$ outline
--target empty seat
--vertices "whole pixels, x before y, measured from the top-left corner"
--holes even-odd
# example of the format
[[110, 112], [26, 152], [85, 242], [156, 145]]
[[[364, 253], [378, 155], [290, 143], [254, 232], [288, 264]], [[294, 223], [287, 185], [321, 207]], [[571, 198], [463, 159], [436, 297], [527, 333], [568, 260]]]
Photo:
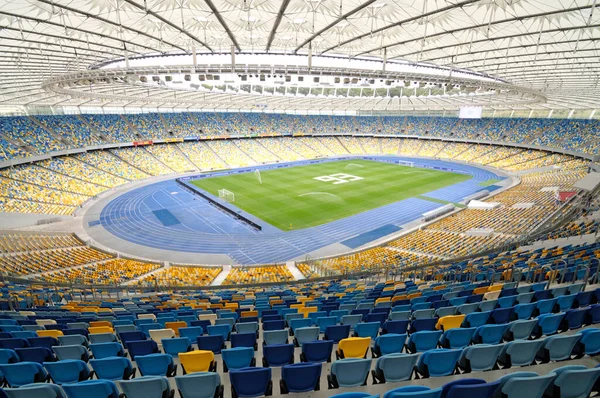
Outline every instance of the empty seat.
[[65, 361], [43, 363], [43, 365], [49, 373], [51, 380], [57, 384], [62, 384], [75, 383], [89, 379], [91, 375], [88, 367], [85, 362], [78, 360], [63, 360]]
[[405, 334], [385, 334], [387, 335], [380, 336], [375, 339], [372, 349], [373, 357], [378, 357], [384, 355], [395, 353], [401, 353], [404, 347], [406, 341], [407, 335]]
[[541, 315], [537, 317], [538, 322], [534, 329], [532, 333], [532, 337], [537, 338], [541, 337], [542, 335], [549, 336], [557, 333], [561, 323], [564, 318], [565, 313], [559, 313], [555, 314], [547, 314]]
[[385, 355], [379, 358], [375, 368], [372, 372], [374, 380], [381, 383], [406, 381], [411, 379], [420, 354], [409, 354], [395, 353]]
[[214, 354], [212, 351], [202, 350], [192, 351], [178, 354], [179, 359], [184, 372], [184, 374], [197, 372], [216, 371], [217, 364], [214, 358]]
[[134, 361], [137, 356], [149, 355], [150, 354], [159, 353], [159, 349], [157, 343], [152, 340], [142, 340], [138, 341], [128, 341], [127, 347], [129, 354]]
[[600, 354], [600, 329], [585, 329], [578, 332], [581, 336], [580, 340], [577, 343], [574, 348], [573, 353], [576, 357], [581, 357], [584, 355], [596, 355]]
[[543, 340], [535, 340], [531, 341], [525, 340], [515, 340], [505, 344], [498, 359], [499, 364], [504, 368], [509, 368], [513, 366], [528, 366], [536, 363], [535, 359], [537, 353], [543, 344]]
[[344, 339], [339, 342], [338, 347], [336, 351], [336, 356], [339, 358], [365, 358], [368, 349], [371, 343], [371, 337], [352, 337], [350, 338]]
[[255, 366], [256, 362], [254, 356], [254, 351], [252, 347], [237, 347], [235, 348], [226, 349], [221, 352], [223, 363], [223, 370], [225, 373], [229, 371], [229, 369], [238, 369], [246, 367]]
[[409, 320], [391, 320], [386, 322], [382, 326], [382, 334], [393, 333], [398, 334], [402, 334], [406, 333], [409, 325]]
[[59, 336], [58, 340], [60, 344], [60, 345], [64, 346], [69, 345], [81, 345], [87, 347], [88, 347], [89, 343], [86, 337], [82, 335], [68, 335], [66, 336]]
[[252, 347], [255, 351], [257, 348], [256, 333], [234, 333], [230, 335], [231, 341], [231, 347], [235, 348], [236, 347]]
[[473, 336], [474, 336], [476, 330], [475, 326], [470, 328], [457, 328], [451, 329], [447, 331], [442, 335], [440, 339], [440, 343], [443, 348], [463, 348], [470, 345]]
[[499, 325], [483, 325], [477, 328], [473, 336], [473, 342], [476, 344], [498, 344], [501, 342], [506, 331], [509, 327], [509, 324], [501, 324]]
[[18, 387], [29, 384], [41, 382], [46, 382], [50, 377], [41, 364], [34, 362], [18, 362], [20, 363], [6, 364], [0, 364], [0, 372], [4, 377], [8, 386], [13, 387]]
[[565, 316], [561, 322], [559, 327], [560, 331], [572, 330], [581, 328], [586, 321], [586, 317], [589, 310], [589, 308], [580, 308], [569, 310], [565, 312]]
[[89, 354], [87, 348], [81, 345], [71, 345], [69, 346], [60, 346], [52, 347], [58, 359], [59, 360], [72, 359], [76, 359], [81, 360], [88, 363], [89, 358]]
[[91, 359], [90, 364], [94, 371], [98, 379], [115, 380], [127, 380], [130, 378], [135, 376], [136, 368], [133, 367], [131, 362], [129, 359], [122, 357], [107, 357], [109, 358], [97, 359]]
[[543, 376], [522, 377], [516, 376], [511, 377], [499, 387], [503, 396], [519, 398], [541, 398], [548, 387], [556, 376], [553, 372]]
[[230, 374], [231, 388], [232, 398], [245, 397], [251, 397], [268, 396], [272, 395], [272, 374], [270, 368], [258, 368], [245, 368], [231, 371]]
[[290, 392], [297, 393], [312, 391], [317, 391], [320, 389], [321, 363], [300, 363], [283, 366], [282, 370], [282, 378], [280, 384], [281, 393], [286, 394]]
[[516, 320], [511, 322], [508, 329], [505, 333], [504, 337], [507, 341], [518, 340], [524, 340], [529, 339], [534, 329], [537, 324], [537, 319], [531, 320]]
[[407, 350], [411, 353], [422, 352], [430, 350], [436, 348], [443, 333], [442, 331], [422, 331], [411, 334], [408, 341], [406, 345]]
[[362, 315], [360, 314], [355, 314], [351, 315], [348, 315], [342, 316], [341, 320], [341, 324], [344, 325], [348, 325], [352, 328], [357, 324], [362, 321]]
[[304, 327], [296, 329], [295, 334], [294, 342], [296, 346], [301, 346], [305, 342], [311, 341], [318, 340], [320, 332], [319, 327]]
[[472, 379], [468, 378], [466, 379], [461, 379], [450, 382], [446, 384], [442, 387], [442, 397], [447, 398], [469, 398], [492, 397], [499, 384], [498, 382], [487, 383], [483, 380], [479, 379]]
[[2, 395], [9, 398], [66, 398], [66, 396], [62, 389], [59, 386], [51, 384], [39, 384], [32, 384], [23, 386], [19, 388], [7, 388], [2, 391], [6, 394]]
[[371, 359], [353, 358], [345, 358], [333, 362], [331, 367], [330, 374], [327, 376], [329, 388], [350, 387], [355, 387], [366, 384], [371, 366]]
[[302, 346], [302, 351], [300, 357], [302, 362], [331, 362], [331, 355], [333, 348], [334, 342], [331, 340], [317, 340], [319, 341], [305, 342]]
[[210, 372], [199, 372], [182, 376], [176, 376], [175, 381], [179, 392], [182, 398], [223, 398], [224, 387], [221, 383], [220, 377], [218, 373]]
[[175, 332], [171, 329], [156, 329], [152, 330], [149, 330], [149, 335], [152, 340], [158, 345], [160, 346], [161, 344], [161, 340], [163, 339], [167, 339], [172, 338], [176, 336]]
[[52, 351], [46, 347], [29, 347], [27, 348], [16, 348], [15, 351], [19, 358], [21, 362], [33, 362], [40, 363], [57, 361]]
[[411, 322], [409, 330], [410, 334], [415, 333], [421, 331], [434, 331], [437, 323], [437, 318], [428, 318], [426, 319], [416, 319]]
[[89, 347], [95, 359], [101, 359], [116, 356], [125, 356], [123, 347], [120, 343], [114, 342], [106, 343], [91, 344]]
[[274, 321], [269, 321], [263, 322], [263, 330], [268, 331], [277, 330], [281, 330], [285, 328], [285, 321], [283, 320], [272, 320]]
[[[273, 331], [267, 331], [263, 332], [263, 345], [278, 344], [288, 344], [288, 330], [275, 330]], [[239, 333], [239, 328], [238, 331]]]
[[221, 335], [225, 341], [229, 340], [231, 329], [230, 325], [213, 325], [207, 327], [207, 332], [209, 336]]
[[[336, 343], [345, 338], [349, 337], [350, 329], [350, 325], [331, 325], [327, 326], [324, 332], [324, 339], [328, 340], [332, 340]], [[323, 318], [318, 318], [321, 319]]]
[[93, 334], [89, 335], [89, 341], [94, 344], [101, 343], [117, 342], [117, 337], [112, 333], [103, 333], [101, 334]]
[[404, 397], [425, 398], [441, 398], [442, 394], [442, 388], [432, 389], [428, 387], [422, 386], [407, 386], [401, 387], [388, 391], [383, 398], [400, 398]]
[[215, 335], [213, 336], [200, 336], [196, 338], [197, 345], [200, 350], [207, 350], [211, 351], [215, 354], [220, 354], [222, 349], [224, 348], [224, 339], [222, 335]]
[[543, 340], [543, 344], [538, 351], [536, 358], [543, 363], [551, 361], [558, 361], [570, 359], [575, 346], [581, 338], [582, 334], [576, 334], [572, 335], [559, 335], [547, 337]]
[[110, 380], [88, 380], [73, 384], [66, 384], [62, 386], [64, 390], [69, 398], [119, 398], [119, 392], [114, 382]]
[[178, 356], [179, 353], [183, 352], [187, 352], [192, 350], [191, 342], [189, 338], [185, 337], [181, 337], [177, 338], [167, 339], [162, 340], [162, 347], [164, 352], [172, 356]]
[[495, 345], [483, 344], [478, 344], [464, 348], [458, 361], [459, 368], [465, 372], [491, 370], [496, 368], [498, 358], [503, 348], [502, 344]]
[[457, 369], [457, 363], [462, 351], [461, 349], [434, 349], [424, 352], [420, 357], [417, 364], [417, 368], [420, 375], [425, 378], [430, 377], [448, 376], [454, 374]]
[[30, 339], [14, 338], [8, 338], [6, 339], [0, 339], [0, 348], [5, 349], [9, 349], [13, 350], [17, 348], [25, 348], [30, 346]]
[[173, 359], [171, 355], [158, 353], [157, 354], [153, 354], [137, 356], [135, 360], [142, 376], [166, 376], [171, 377], [175, 375], [177, 367], [173, 362]]
[[589, 396], [596, 381], [600, 379], [600, 368], [595, 368], [589, 369], [584, 366], [566, 366], [552, 371], [558, 375], [547, 390], [547, 394], [549, 391], [553, 397], [568, 398], [576, 398], [587, 397]]
[[167, 398], [173, 396], [174, 391], [170, 388], [169, 381], [164, 377], [147, 376], [125, 381], [120, 381], [119, 384], [124, 395], [124, 398]]

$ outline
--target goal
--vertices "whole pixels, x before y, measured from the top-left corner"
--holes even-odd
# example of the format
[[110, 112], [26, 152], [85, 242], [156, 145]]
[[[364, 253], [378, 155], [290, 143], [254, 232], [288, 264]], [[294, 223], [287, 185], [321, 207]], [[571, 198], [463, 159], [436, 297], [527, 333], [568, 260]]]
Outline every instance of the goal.
[[254, 174], [257, 179], [258, 180], [261, 185], [262, 183], [262, 177], [260, 171], [261, 170], [255, 169]]
[[398, 165], [410, 167], [414, 167], [414, 163], [409, 161], [400, 161], [402, 160], [398, 161]]
[[231, 202], [235, 202], [235, 197], [234, 193], [226, 189], [220, 189], [219, 191], [218, 189], [219, 198], [231, 203]]

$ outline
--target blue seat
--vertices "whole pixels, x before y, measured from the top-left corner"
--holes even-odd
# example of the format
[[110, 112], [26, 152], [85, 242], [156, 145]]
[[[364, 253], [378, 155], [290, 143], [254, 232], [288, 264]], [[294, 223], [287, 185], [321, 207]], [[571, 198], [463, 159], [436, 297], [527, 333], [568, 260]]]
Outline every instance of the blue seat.
[[130, 357], [135, 361], [137, 356], [141, 356], [159, 353], [160, 351], [156, 342], [152, 340], [142, 340], [140, 341], [129, 341], [127, 347]]
[[285, 365], [282, 369], [282, 378], [280, 384], [281, 393], [284, 394], [291, 392], [296, 393], [312, 391], [318, 391], [320, 388], [320, 379], [322, 366], [321, 363], [296, 363], [298, 364]]
[[20, 387], [24, 385], [41, 382], [45, 382], [49, 380], [49, 376], [41, 364], [34, 362], [18, 362], [20, 363], [4, 364], [0, 364], [0, 372], [4, 377], [8, 386], [13, 387]]
[[387, 335], [380, 336], [375, 339], [372, 349], [373, 357], [378, 357], [384, 355], [395, 353], [401, 353], [404, 347], [406, 341], [407, 335], [405, 334], [385, 334]]
[[330, 340], [316, 340], [318, 341], [306, 342], [302, 346], [302, 351], [300, 357], [302, 362], [331, 362], [331, 354], [333, 349], [334, 341]]
[[565, 316], [561, 322], [559, 329], [562, 332], [569, 330], [578, 329], [582, 327], [586, 320], [587, 314], [590, 308], [579, 308], [566, 311]]
[[178, 357], [178, 354], [184, 352], [188, 352], [192, 350], [192, 347], [190, 339], [186, 337], [178, 337], [180, 338], [162, 339], [161, 341], [162, 347], [164, 352], [174, 357]]
[[600, 304], [595, 304], [590, 307], [590, 308], [587, 315], [586, 324], [595, 324], [600, 323]]
[[98, 334], [91, 334], [89, 335], [89, 339], [90, 343], [95, 344], [107, 343], [116, 342], [118, 341], [116, 336], [112, 333], [100, 333]]
[[[259, 327], [258, 322], [248, 322], [246, 323], [236, 323], [235, 328], [237, 333], [258, 333]], [[286, 334], [287, 336], [287, 331]]]
[[457, 306], [457, 314], [462, 314], [466, 315], [474, 312], [478, 310], [479, 304], [477, 303], [470, 303], [468, 304], [464, 304]]
[[557, 333], [561, 323], [565, 316], [565, 313], [558, 313], [556, 314], [544, 314], [537, 317], [538, 322], [534, 329], [532, 333], [532, 338], [538, 338], [542, 336], [542, 335], [549, 336]]
[[257, 339], [256, 333], [233, 333], [230, 335], [231, 343], [231, 348], [240, 347], [250, 347], [257, 351], [257, 344], [256, 337]]
[[384, 355], [377, 360], [376, 366], [372, 373], [374, 380], [380, 383], [405, 381], [411, 379], [420, 354], [409, 354], [395, 353]]
[[418, 373], [425, 378], [432, 377], [447, 376], [455, 374], [458, 360], [462, 352], [462, 349], [434, 349], [422, 353], [417, 364]]
[[225, 341], [229, 340], [229, 338], [231, 331], [231, 326], [227, 324], [223, 325], [212, 325], [207, 327], [207, 332], [209, 336], [221, 335]]
[[401, 398], [405, 397], [422, 398], [441, 398], [442, 394], [442, 388], [432, 389], [428, 387], [422, 386], [407, 386], [401, 387], [388, 391], [383, 398]]
[[186, 337], [191, 341], [196, 341], [197, 336], [201, 336], [205, 333], [202, 327], [197, 326], [195, 327], [191, 327], [179, 328], [179, 337], [182, 338]]
[[263, 347], [263, 366], [267, 367], [272, 366], [281, 366], [289, 364], [294, 363], [294, 344], [275, 344], [273, 345], [268, 345]]
[[422, 331], [434, 331], [437, 323], [437, 318], [428, 318], [424, 319], [416, 319], [411, 322], [409, 330], [410, 334]]
[[87, 347], [88, 347], [89, 343], [86, 337], [82, 335], [67, 335], [65, 336], [58, 336], [58, 340], [61, 346], [72, 345], [81, 345]]
[[142, 376], [166, 376], [171, 377], [175, 375], [178, 366], [174, 364], [172, 356], [168, 354], [157, 353], [157, 354], [140, 355], [135, 358], [136, 365], [139, 369]]
[[129, 359], [122, 357], [108, 357], [110, 358], [96, 359], [91, 359], [90, 364], [95, 373], [95, 374], [98, 379], [113, 380], [127, 380], [133, 376], [135, 376], [136, 368], [133, 367]]
[[474, 312], [466, 315], [462, 323], [463, 327], [471, 327], [475, 328], [486, 324], [492, 312], [488, 311], [486, 312]]
[[576, 334], [572, 335], [559, 335], [547, 337], [543, 340], [543, 344], [537, 352], [536, 359], [543, 363], [546, 363], [550, 361], [558, 361], [570, 359], [572, 355], [575, 346], [581, 338], [582, 334]]
[[[311, 320], [311, 326], [316, 325], [317, 325], [317, 318], [322, 317], [326, 317], [327, 315], [328, 314], [324, 311], [318, 311], [314, 312], [308, 313], [307, 318]], [[281, 329], [282, 328], [278, 328], [274, 330]]]
[[347, 315], [348, 315], [351, 313], [347, 310], [334, 310], [329, 313], [329, 316], [335, 316], [337, 320], [336, 323], [340, 323], [341, 321], [342, 316]]
[[302, 328], [311, 327], [312, 325], [312, 321], [308, 318], [302, 318], [298, 319], [293, 319], [289, 321], [290, 331], [290, 335], [294, 335], [297, 329]]
[[536, 306], [533, 312], [533, 316], [536, 316], [545, 314], [549, 314], [553, 312], [555, 308], [557, 301], [557, 299], [546, 299], [548, 300], [543, 300], [536, 302]]
[[475, 333], [476, 329], [474, 326], [469, 328], [456, 328], [450, 329], [444, 332], [440, 339], [440, 345], [444, 348], [462, 348], [466, 347], [470, 344], [473, 337]]
[[[411, 311], [394, 311], [396, 312], [391, 312], [388, 317], [388, 320], [392, 321], [396, 321], [398, 320], [402, 321], [406, 321], [410, 320], [411, 315]], [[438, 309], [439, 312], [442, 309]], [[452, 307], [446, 307], [449, 308], [454, 308]]]
[[[442, 386], [442, 398], [446, 398], [450, 392], [460, 386], [469, 386], [486, 384], [485, 380], [472, 378], [465, 378], [451, 381], [447, 383]], [[454, 394], [454, 392], [451, 393]]]
[[19, 388], [9, 388], [3, 390], [4, 394], [0, 391], [0, 396], [10, 398], [66, 398], [65, 394], [59, 386], [51, 384], [42, 384], [38, 383], [36, 384], [31, 384], [23, 386]]
[[479, 311], [484, 312], [493, 311], [497, 306], [497, 300], [487, 300], [480, 302], [478, 308]]
[[593, 291], [587, 291], [585, 292], [581, 292], [577, 293], [576, 298], [573, 304], [573, 308], [578, 308], [588, 306], [590, 305], [595, 292]]
[[[413, 310], [412, 315], [411, 314], [412, 319], [425, 319], [432, 318], [434, 317], [435, 309], [426, 308], [420, 309], [415, 310], [415, 306], [413, 306]], [[430, 304], [431, 303], [426, 303], [429, 308]]]
[[504, 336], [505, 340], [509, 341], [516, 340], [524, 340], [529, 339], [537, 323], [536, 318], [531, 320], [514, 320], [509, 324], [509, 328], [506, 332]]
[[121, 333], [132, 332], [139, 331], [139, 330], [135, 325], [129, 324], [127, 325], [120, 325], [114, 326], [115, 333], [118, 335]]
[[274, 331], [267, 331], [263, 332], [263, 345], [280, 344], [288, 344], [288, 330], [276, 330]]
[[318, 327], [304, 327], [296, 329], [295, 333], [294, 344], [297, 346], [302, 346], [303, 343], [306, 342], [318, 340], [319, 338], [320, 331]]
[[46, 362], [42, 364], [48, 372], [52, 381], [57, 384], [62, 384], [75, 383], [89, 379], [91, 374], [86, 363], [80, 360], [65, 360], [57, 362]]
[[423, 331], [414, 333], [409, 336], [409, 339], [406, 345], [407, 350], [411, 353], [422, 352], [437, 348], [439, 341], [443, 334], [441, 330], [439, 331]]
[[15, 351], [14, 350], [6, 349], [0, 349], [0, 364], [5, 364], [16, 363], [20, 361], [19, 357]]
[[89, 347], [95, 359], [99, 359], [116, 356], [124, 357], [125, 355], [123, 347], [120, 343], [113, 342], [109, 343], [105, 343], [91, 344]]
[[556, 375], [554, 373], [550, 373], [544, 376], [522, 377], [512, 375], [508, 380], [499, 387], [503, 397], [504, 396], [513, 398], [541, 398], [548, 387], [552, 382]]
[[364, 323], [359, 323], [354, 326], [354, 331], [353, 335], [356, 337], [370, 337], [373, 341], [377, 337], [381, 324], [378, 322], [362, 322]]
[[42, 364], [44, 362], [52, 362], [56, 361], [56, 358], [51, 350], [45, 347], [30, 347], [28, 348], [18, 348], [14, 350], [19, 357], [20, 362], [34, 362]]
[[[326, 317], [320, 317], [316, 319], [316, 324], [320, 329], [321, 333], [325, 333], [327, 328], [331, 326], [335, 326], [337, 323], [337, 318], [335, 317], [328, 316]], [[348, 329], [349, 331], [349, 326]], [[279, 328], [282, 329], [284, 328]]]
[[37, 337], [37, 333], [32, 331], [13, 331], [15, 332], [10, 332], [11, 338], [20, 338], [22, 339], [35, 338]]
[[73, 384], [64, 384], [62, 387], [69, 398], [119, 398], [119, 392], [114, 382], [107, 380], [89, 380]]
[[346, 393], [337, 394], [329, 397], [332, 398], [380, 398], [380, 394], [376, 394], [372, 395], [368, 393], [354, 392], [348, 392]]
[[211, 351], [215, 354], [220, 354], [222, 349], [224, 348], [224, 339], [222, 335], [214, 335], [212, 336], [201, 336], [197, 337], [196, 342], [197, 340], [198, 349], [203, 350], [207, 350]]
[[498, 358], [498, 362], [502, 368], [509, 368], [513, 366], [528, 366], [536, 363], [536, 355], [543, 344], [543, 340], [515, 340], [505, 344]]
[[89, 357], [89, 353], [86, 347], [79, 345], [71, 345], [69, 346], [58, 346], [52, 347], [59, 361], [67, 359], [78, 359], [88, 363]]
[[597, 380], [600, 380], [600, 368], [595, 368], [589, 369], [584, 366], [566, 366], [554, 370], [557, 376], [547, 390], [547, 395], [552, 397], [569, 398], [589, 397], [593, 387]]
[[181, 376], [176, 376], [175, 381], [180, 394], [182, 398], [223, 398], [224, 389], [219, 374], [214, 372], [199, 372]]
[[[331, 325], [326, 327], [324, 334], [324, 340], [332, 340], [336, 343], [343, 339], [348, 337], [350, 332], [350, 325]], [[318, 319], [323, 319], [322, 317]]]
[[174, 392], [170, 387], [169, 382], [165, 377], [147, 376], [125, 381], [120, 381], [119, 384], [124, 395], [124, 398], [167, 398], [172, 397]]
[[397, 334], [402, 334], [406, 333], [409, 326], [409, 320], [389, 320], [382, 325], [382, 334], [392, 333]]
[[346, 315], [342, 316], [341, 321], [340, 321], [342, 325], [348, 325], [352, 328], [357, 324], [361, 322], [363, 316], [360, 314], [354, 314], [350, 315]]
[[581, 357], [585, 355], [596, 355], [600, 354], [600, 329], [591, 329], [584, 329], [578, 332], [581, 336], [580, 340], [577, 343], [574, 348], [573, 353], [576, 357]]
[[334, 361], [331, 367], [330, 374], [327, 376], [329, 388], [350, 387], [355, 387], [366, 384], [371, 365], [371, 359], [347, 358]]
[[385, 313], [379, 312], [377, 312], [373, 313], [368, 313], [365, 319], [366, 323], [377, 322], [379, 323], [380, 327], [385, 322], [387, 318], [387, 314]]
[[237, 398], [267, 396], [272, 395], [272, 373], [270, 368], [245, 368], [231, 371], [230, 374], [231, 388], [232, 398]]
[[204, 332], [205, 331], [206, 331], [208, 326], [212, 325], [211, 321], [209, 320], [197, 320], [192, 322], [187, 326], [192, 327], [202, 327]]
[[124, 332], [119, 335], [121, 342], [127, 350], [128, 348], [129, 350], [128, 343], [128, 342], [133, 341], [142, 341], [147, 340], [147, 335], [143, 332], [140, 331], [136, 332]]
[[[498, 298], [497, 305], [500, 308], [506, 308], [513, 307], [516, 301], [516, 295], [504, 296], [500, 295], [502, 296]], [[504, 293], [503, 291], [501, 294]]]
[[510, 322], [511, 318], [514, 308], [510, 307], [511, 308], [498, 308], [492, 311], [489, 316], [488, 323], [497, 324], [504, 324]]
[[572, 295], [566, 295], [558, 296], [557, 299], [557, 305], [559, 309], [560, 312], [564, 312], [572, 308], [574, 303], [577, 296], [574, 294], [570, 294]]
[[509, 324], [500, 324], [498, 325], [484, 325], [477, 328], [474, 334], [472, 339], [475, 344], [499, 344], [502, 340], [505, 333], [509, 329]]
[[479, 380], [477, 379], [461, 379], [448, 383], [442, 387], [444, 391], [442, 395], [443, 398], [470, 398], [493, 397], [495, 392], [499, 386], [499, 382], [484, 383], [465, 383], [466, 380]]
[[281, 330], [285, 328], [285, 321], [283, 320], [272, 320], [274, 321], [269, 321], [263, 322], [263, 331]]
[[[0, 348], [5, 349], [9, 349], [13, 350], [17, 348], [25, 348], [30, 347], [30, 339], [14, 338], [9, 338], [7, 339], [0, 339]], [[52, 347], [48, 347], [46, 348], [50, 348]]]
[[465, 372], [491, 370], [496, 368], [498, 358], [503, 348], [501, 344], [496, 345], [482, 344], [478, 344], [464, 348], [458, 361], [459, 368]]
[[257, 365], [254, 356], [254, 351], [252, 347], [237, 347], [235, 348], [225, 349], [221, 351], [223, 362], [223, 370], [226, 374], [230, 369], [238, 369]]

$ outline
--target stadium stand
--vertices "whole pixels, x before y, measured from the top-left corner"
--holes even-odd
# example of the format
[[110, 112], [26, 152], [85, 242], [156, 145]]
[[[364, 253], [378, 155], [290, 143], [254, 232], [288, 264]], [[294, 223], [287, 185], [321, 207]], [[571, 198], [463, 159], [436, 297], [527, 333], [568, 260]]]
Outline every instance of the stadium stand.
[[294, 278], [289, 270], [286, 266], [276, 266], [242, 267], [233, 267], [227, 276], [222, 285], [243, 284], [287, 281], [294, 280]]
[[144, 275], [161, 267], [159, 264], [146, 263], [132, 260], [120, 259], [113, 259], [98, 264], [86, 265], [80, 268], [65, 270], [61, 270], [50, 274], [40, 275], [34, 279], [48, 282], [87, 284], [91, 285], [96, 284], [118, 285]]
[[130, 164], [113, 155], [108, 151], [94, 151], [92, 152], [88, 152], [84, 154], [78, 154], [74, 156], [76, 159], [93, 166], [107, 173], [121, 177], [123, 179], [131, 181], [148, 178], [150, 175], [134, 167]]
[[180, 266], [182, 265], [171, 265], [168, 267], [163, 269], [158, 272], [140, 279], [140, 285], [148, 284], [150, 285], [157, 284], [160, 286], [206, 286], [211, 284], [213, 280], [217, 277], [222, 270], [222, 267]]
[[146, 149], [142, 147], [140, 148], [124, 148], [111, 150], [111, 153], [132, 166], [143, 171], [144, 172], [153, 176], [172, 173], [173, 172], [170, 168], [150, 154]]
[[146, 150], [164, 164], [174, 171], [180, 173], [193, 170], [195, 169], [194, 165], [189, 161], [185, 154], [180, 151], [178, 145], [172, 145], [164, 144], [162, 145], [152, 145], [144, 147]]
[[134, 131], [124, 119], [121, 115], [81, 115], [82, 120], [90, 126], [93, 130], [97, 131], [101, 138], [107, 143], [128, 142], [137, 141], [138, 139]]
[[208, 170], [226, 168], [227, 164], [215, 154], [216, 153], [209, 148], [205, 142], [186, 142], [185, 143], [177, 144], [179, 148], [191, 162], [201, 170]]

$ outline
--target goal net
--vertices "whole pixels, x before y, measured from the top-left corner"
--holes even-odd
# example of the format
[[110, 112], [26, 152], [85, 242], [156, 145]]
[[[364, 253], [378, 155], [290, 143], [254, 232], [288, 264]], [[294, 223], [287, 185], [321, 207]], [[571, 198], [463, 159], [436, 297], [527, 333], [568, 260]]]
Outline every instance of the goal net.
[[260, 170], [256, 169], [254, 172], [254, 174], [257, 178], [257, 179], [261, 185], [262, 183], [262, 179], [261, 175]]
[[226, 189], [220, 189], [219, 191], [218, 189], [219, 198], [220, 198], [228, 202], [233, 202], [235, 201], [235, 197], [234, 193]]
[[414, 167], [414, 163], [409, 161], [398, 161], [398, 164], [402, 166], [410, 167]]

